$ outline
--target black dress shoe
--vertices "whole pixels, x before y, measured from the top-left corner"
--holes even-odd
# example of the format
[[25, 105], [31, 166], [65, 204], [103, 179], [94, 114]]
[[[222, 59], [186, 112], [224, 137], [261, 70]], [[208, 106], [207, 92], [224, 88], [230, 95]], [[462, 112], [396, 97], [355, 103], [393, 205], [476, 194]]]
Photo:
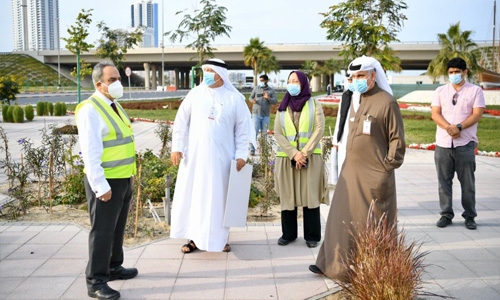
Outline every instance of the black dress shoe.
[[318, 243], [317, 241], [306, 241], [306, 243], [307, 247], [312, 248], [313, 248], [317, 247]]
[[443, 216], [437, 221], [437, 227], [443, 228], [448, 226], [448, 225], [452, 224], [452, 220], [450, 218]]
[[278, 241], [278, 245], [285, 246], [289, 244], [291, 242], [287, 240], [286, 240], [281, 237], [280, 237]]
[[120, 266], [120, 267], [110, 271], [110, 281], [117, 280], [124, 280], [133, 278], [137, 276], [139, 271], [135, 268], [124, 268]]
[[310, 265], [309, 268], [310, 271], [314, 273], [319, 275], [323, 275], [324, 273], [315, 265]]
[[117, 291], [110, 288], [107, 284], [103, 284], [98, 286], [94, 287], [88, 289], [88, 296], [92, 298], [96, 298], [100, 300], [115, 300], [120, 298], [120, 293]]

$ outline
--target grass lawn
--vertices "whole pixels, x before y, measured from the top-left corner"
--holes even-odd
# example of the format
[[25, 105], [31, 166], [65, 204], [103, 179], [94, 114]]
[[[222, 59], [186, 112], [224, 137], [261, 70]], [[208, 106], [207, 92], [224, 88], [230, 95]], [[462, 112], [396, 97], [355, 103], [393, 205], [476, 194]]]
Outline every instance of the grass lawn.
[[[421, 112], [402, 110], [405, 127], [405, 137], [407, 145], [415, 143], [418, 144], [432, 144], [435, 140], [436, 124], [432, 121], [430, 112]], [[479, 122], [478, 133], [479, 144], [478, 149], [482, 151], [500, 151], [500, 118], [496, 118], [485, 115]], [[130, 117], [141, 118], [156, 120], [174, 120], [177, 110], [166, 109], [158, 110], [148, 110], [126, 109]], [[332, 133], [335, 127], [336, 117], [325, 116], [325, 136], [330, 135], [330, 128]], [[271, 113], [271, 123], [269, 128], [273, 129], [275, 115]], [[488, 106], [487, 109], [500, 109], [500, 106], [496, 105], [494, 106]], [[68, 110], [74, 110], [76, 105], [68, 105]], [[282, 99], [283, 95], [278, 94], [278, 99]]]

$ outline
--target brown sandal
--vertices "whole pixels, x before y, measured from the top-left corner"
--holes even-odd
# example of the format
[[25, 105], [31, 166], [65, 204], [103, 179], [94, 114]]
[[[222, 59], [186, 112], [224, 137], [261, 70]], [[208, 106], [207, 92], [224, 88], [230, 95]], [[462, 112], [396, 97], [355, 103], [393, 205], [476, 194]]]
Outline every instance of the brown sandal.
[[225, 252], [230, 252], [231, 250], [231, 248], [229, 244], [226, 244], [222, 251]]
[[189, 239], [188, 243], [183, 245], [181, 249], [182, 252], [185, 253], [190, 253], [197, 249], [198, 249], [194, 241], [190, 240]]

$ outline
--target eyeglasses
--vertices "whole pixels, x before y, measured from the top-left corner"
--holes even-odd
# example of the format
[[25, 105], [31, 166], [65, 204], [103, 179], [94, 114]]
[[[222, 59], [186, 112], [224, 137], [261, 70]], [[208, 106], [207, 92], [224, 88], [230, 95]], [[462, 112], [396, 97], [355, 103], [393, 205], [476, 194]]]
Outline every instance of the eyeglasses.
[[455, 93], [453, 96], [452, 100], [452, 104], [455, 105], [456, 105], [458, 97], [458, 93]]

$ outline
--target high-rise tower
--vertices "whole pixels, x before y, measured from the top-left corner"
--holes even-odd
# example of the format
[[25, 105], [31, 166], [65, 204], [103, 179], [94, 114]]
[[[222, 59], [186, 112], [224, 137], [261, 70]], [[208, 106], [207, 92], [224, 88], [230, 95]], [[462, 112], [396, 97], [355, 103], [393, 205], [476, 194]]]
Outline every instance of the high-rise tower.
[[26, 51], [49, 50], [53, 50], [60, 47], [58, 37], [59, 39], [59, 0], [12, 0], [13, 29], [14, 41], [14, 51]]
[[144, 32], [143, 36], [142, 47], [158, 47], [158, 3], [152, 3], [152, 0], [139, 0], [135, 2], [137, 3], [131, 5], [131, 24], [132, 28], [144, 27]]

